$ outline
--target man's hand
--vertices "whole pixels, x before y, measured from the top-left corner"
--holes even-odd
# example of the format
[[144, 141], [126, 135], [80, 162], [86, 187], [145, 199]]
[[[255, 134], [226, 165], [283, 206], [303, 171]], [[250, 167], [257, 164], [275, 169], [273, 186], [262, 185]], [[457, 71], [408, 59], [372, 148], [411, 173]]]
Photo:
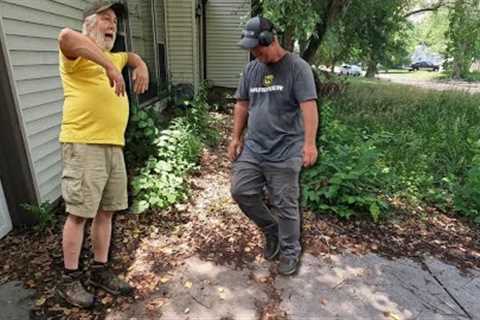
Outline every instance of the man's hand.
[[230, 143], [228, 147], [228, 156], [231, 161], [233, 161], [237, 159], [243, 149], [243, 143], [244, 145], [243, 139], [239, 140], [237, 139], [233, 139]]
[[134, 92], [137, 94], [142, 94], [148, 89], [149, 81], [149, 75], [147, 67], [145, 63], [143, 63], [137, 67], [133, 70], [133, 74], [132, 78], [134, 83]]
[[303, 154], [304, 152], [303, 159], [303, 166], [305, 167], [309, 167], [315, 164], [316, 161], [318, 156], [318, 153], [316, 145], [306, 145], [308, 144], [304, 145]]
[[123, 77], [121, 73], [115, 66], [112, 66], [106, 69], [107, 78], [108, 77], [110, 82], [110, 86], [115, 89], [115, 92], [117, 96], [125, 96], [125, 83]]

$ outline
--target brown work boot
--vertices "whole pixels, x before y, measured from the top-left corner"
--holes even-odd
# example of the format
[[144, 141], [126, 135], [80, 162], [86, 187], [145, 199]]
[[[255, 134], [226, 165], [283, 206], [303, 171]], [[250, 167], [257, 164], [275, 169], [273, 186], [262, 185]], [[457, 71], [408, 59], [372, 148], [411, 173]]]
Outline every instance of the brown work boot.
[[78, 271], [74, 273], [62, 275], [62, 281], [57, 287], [56, 291], [58, 295], [71, 305], [82, 308], [91, 308], [94, 304], [94, 295], [86, 290], [80, 280], [82, 272]]
[[127, 295], [133, 293], [133, 287], [128, 284], [127, 282], [121, 279], [110, 270], [107, 266], [95, 264], [91, 266], [92, 270], [90, 280], [90, 284], [95, 287], [100, 288], [108, 292], [113, 295], [120, 295], [118, 294]]

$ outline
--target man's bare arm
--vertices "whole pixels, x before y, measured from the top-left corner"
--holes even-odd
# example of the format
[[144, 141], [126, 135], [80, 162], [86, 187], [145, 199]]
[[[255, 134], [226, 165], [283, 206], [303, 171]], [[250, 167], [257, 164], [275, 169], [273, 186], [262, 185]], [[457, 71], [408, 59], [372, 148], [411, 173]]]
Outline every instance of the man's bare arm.
[[127, 61], [128, 66], [132, 68], [133, 70], [132, 78], [134, 83], [134, 92], [137, 94], [141, 94], [145, 92], [148, 88], [149, 80], [149, 75], [147, 66], [145, 62], [141, 58], [141, 57], [134, 53], [129, 52], [128, 55], [128, 63]]
[[236, 159], [241, 152], [243, 148], [243, 133], [246, 127], [248, 118], [249, 100], [237, 100], [234, 109], [234, 123], [232, 132], [232, 136], [230, 144], [228, 148], [228, 155], [230, 160], [233, 161]]
[[305, 132], [304, 153], [304, 166], [307, 167], [312, 166], [316, 162], [318, 155], [316, 144], [316, 137], [318, 126], [318, 112], [317, 105], [315, 100], [311, 100], [300, 103], [300, 106], [302, 110], [304, 121]]
[[58, 38], [60, 50], [67, 59], [74, 60], [80, 57], [87, 59], [103, 67], [106, 71], [108, 77], [110, 81], [110, 85], [115, 88], [116, 95], [125, 95], [125, 85], [123, 77], [121, 73], [109, 59], [105, 55], [99, 47], [95, 43], [95, 42], [85, 35], [71, 29], [65, 28], [60, 33]]

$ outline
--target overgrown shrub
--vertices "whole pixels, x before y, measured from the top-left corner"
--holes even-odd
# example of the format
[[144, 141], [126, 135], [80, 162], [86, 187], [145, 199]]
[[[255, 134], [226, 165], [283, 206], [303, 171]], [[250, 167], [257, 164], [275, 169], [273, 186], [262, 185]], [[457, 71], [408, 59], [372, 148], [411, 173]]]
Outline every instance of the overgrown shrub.
[[454, 204], [457, 211], [467, 216], [472, 218], [475, 222], [480, 224], [480, 139], [472, 145], [472, 149], [475, 151], [475, 155], [472, 160], [471, 164], [463, 178], [456, 185], [454, 192]]
[[[197, 167], [200, 154], [204, 144], [215, 144], [218, 139], [218, 135], [214, 130], [212, 119], [208, 113], [209, 109], [205, 96], [203, 88], [195, 98], [191, 108], [181, 111], [177, 117], [173, 119], [165, 130], [157, 130], [153, 137], [147, 134], [146, 139], [150, 154], [144, 165], [137, 169], [131, 183], [134, 200], [132, 207], [132, 212], [141, 213], [148, 209], [156, 208], [161, 209], [186, 199], [188, 192], [186, 180], [188, 174]], [[152, 123], [147, 120], [147, 124]]]
[[27, 213], [31, 215], [37, 220], [37, 224], [33, 228], [38, 231], [43, 232], [47, 230], [51, 227], [55, 225], [57, 219], [55, 210], [52, 208], [52, 204], [48, 201], [45, 201], [37, 205], [27, 204], [21, 204], [21, 207], [26, 210]]
[[349, 127], [334, 119], [331, 106], [327, 104], [322, 107], [322, 126], [317, 143], [320, 147], [321, 160], [313, 167], [305, 171], [302, 176], [303, 198], [303, 205], [317, 212], [332, 212], [343, 218], [348, 218], [356, 213], [369, 213], [376, 222], [388, 206], [383, 195], [389, 191], [382, 189], [388, 178], [389, 169], [383, 164], [381, 151], [374, 144], [375, 140], [370, 137], [364, 137], [359, 129]]
[[150, 106], [140, 108], [138, 105], [132, 105], [130, 112], [130, 116], [126, 134], [126, 141], [125, 156], [127, 165], [130, 171], [133, 169], [143, 166], [150, 156], [155, 153], [156, 148], [155, 141], [162, 127], [158, 110]]
[[[305, 172], [305, 178], [319, 170], [328, 183], [335, 174], [347, 175], [350, 170], [355, 170], [369, 159], [370, 171], [361, 171], [361, 179], [369, 187], [358, 194], [370, 197], [374, 195], [388, 195], [398, 197], [412, 204], [434, 205], [445, 210], [454, 210], [474, 218], [479, 217], [480, 205], [478, 196], [480, 174], [477, 148], [473, 145], [480, 140], [480, 109], [478, 103], [479, 96], [456, 92], [440, 92], [423, 90], [407, 86], [353, 81], [343, 94], [327, 100], [332, 114], [326, 117], [322, 109], [323, 130], [321, 140], [323, 150], [319, 163], [312, 169]], [[337, 210], [343, 210], [344, 200], [332, 199], [326, 201], [329, 206], [337, 206]], [[328, 171], [326, 167], [330, 163], [339, 169]], [[356, 205], [348, 205], [355, 212], [359, 211]], [[350, 161], [342, 160], [349, 157]]]

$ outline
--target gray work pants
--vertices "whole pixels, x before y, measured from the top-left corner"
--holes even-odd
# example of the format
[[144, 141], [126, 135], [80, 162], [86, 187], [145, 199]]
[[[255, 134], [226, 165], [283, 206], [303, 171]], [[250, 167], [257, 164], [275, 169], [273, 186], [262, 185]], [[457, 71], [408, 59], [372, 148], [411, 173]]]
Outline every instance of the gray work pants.
[[[299, 177], [303, 162], [303, 158], [297, 157], [280, 162], [274, 162], [260, 161], [254, 157], [248, 149], [244, 149], [238, 159], [233, 163], [231, 181], [231, 193], [233, 198], [238, 204], [240, 208], [266, 235], [278, 236], [280, 243], [280, 252], [283, 257], [297, 257], [301, 254], [300, 235], [299, 188]], [[271, 210], [266, 205], [264, 199], [264, 187], [266, 187], [271, 206]]]

